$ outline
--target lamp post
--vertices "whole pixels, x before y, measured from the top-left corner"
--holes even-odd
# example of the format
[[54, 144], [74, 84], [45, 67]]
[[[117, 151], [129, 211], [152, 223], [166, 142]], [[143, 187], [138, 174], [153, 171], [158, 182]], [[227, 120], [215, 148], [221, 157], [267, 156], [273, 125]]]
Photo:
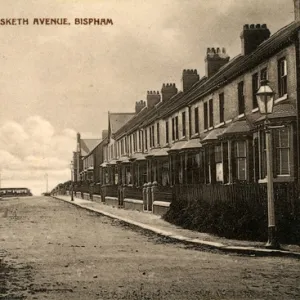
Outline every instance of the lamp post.
[[73, 180], [74, 182], [73, 175], [73, 170], [74, 164], [72, 160], [70, 164], [71, 174], [71, 201], [74, 201], [73, 190]]
[[274, 93], [272, 89], [268, 84], [268, 80], [262, 80], [260, 87], [256, 94], [259, 110], [261, 114], [265, 115], [264, 127], [266, 139], [266, 149], [267, 171], [267, 188], [268, 210], [268, 241], [265, 247], [275, 249], [280, 247], [277, 237], [277, 234], [275, 218], [274, 195], [273, 184], [273, 163], [272, 156], [273, 158], [272, 150], [271, 129], [276, 127], [270, 126], [270, 122], [268, 116], [270, 114], [273, 112], [274, 102]]

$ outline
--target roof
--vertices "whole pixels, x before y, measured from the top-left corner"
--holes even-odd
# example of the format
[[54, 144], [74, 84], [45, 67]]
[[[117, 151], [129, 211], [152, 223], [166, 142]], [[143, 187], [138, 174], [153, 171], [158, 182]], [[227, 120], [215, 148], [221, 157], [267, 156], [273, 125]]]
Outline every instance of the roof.
[[248, 120], [246, 119], [244, 119], [239, 121], [233, 122], [223, 131], [221, 135], [223, 136], [227, 135], [242, 134], [248, 133], [251, 131], [252, 127], [252, 126]]
[[[269, 115], [268, 116], [269, 119], [282, 118], [286, 118], [295, 117], [297, 116], [295, 106], [290, 103], [280, 103], [282, 104], [275, 105], [273, 109], [273, 113]], [[257, 122], [259, 122], [265, 119], [265, 115], [262, 115], [261, 117], [257, 119]]]
[[188, 141], [184, 140], [186, 141], [179, 141], [174, 144], [168, 151], [168, 152], [172, 151], [176, 151], [181, 149], [186, 143]]
[[99, 139], [82, 139], [80, 140], [81, 148], [81, 154], [82, 156], [86, 156], [103, 140]]
[[300, 28], [300, 22], [295, 21], [282, 28], [272, 35], [265, 41], [259, 45], [257, 49], [248, 55], [238, 55], [232, 59], [226, 64], [215, 74], [211, 78], [203, 77], [193, 85], [193, 87], [186, 92], [180, 92], [172, 97], [168, 100], [161, 102], [151, 109], [145, 108], [135, 116], [120, 126], [114, 126], [112, 132], [116, 132], [120, 136], [126, 133], [130, 133], [134, 131], [142, 125], [149, 125], [159, 118], [165, 118], [181, 108], [196, 101], [200, 98], [226, 84], [238, 76], [258, 65], [285, 46], [293, 42], [292, 38], [294, 37]]
[[138, 153], [134, 153], [130, 156], [129, 160], [136, 160], [138, 161], [147, 159], [145, 157], [145, 156], [146, 155], [140, 152], [136, 152]]
[[198, 98], [219, 88], [219, 86], [224, 84], [245, 72], [251, 69], [256, 66], [275, 53], [284, 46], [292, 43], [292, 37], [299, 31], [300, 27], [300, 21], [296, 22], [294, 21], [281, 29], [272, 35], [266, 40], [259, 45], [255, 51], [248, 55], [240, 55], [230, 61], [225, 65], [214, 75], [210, 78], [205, 81], [202, 85], [198, 86], [194, 89], [194, 95], [190, 98], [188, 102], [190, 103], [198, 99]]
[[135, 116], [135, 113], [109, 113], [109, 123], [110, 133], [113, 134], [114, 134], [123, 126], [132, 118]]
[[205, 142], [213, 140], [217, 140], [220, 135], [224, 132], [225, 128], [216, 128], [212, 130], [211, 130], [201, 142]]
[[202, 144], [201, 144], [199, 139], [197, 138], [198, 139], [195, 139], [195, 138], [188, 141], [183, 145], [181, 149], [198, 149], [202, 147]]

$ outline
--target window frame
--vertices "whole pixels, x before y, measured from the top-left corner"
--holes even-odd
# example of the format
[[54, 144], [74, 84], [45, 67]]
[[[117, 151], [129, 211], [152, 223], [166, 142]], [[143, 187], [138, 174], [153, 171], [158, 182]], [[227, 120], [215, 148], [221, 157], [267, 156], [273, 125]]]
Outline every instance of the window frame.
[[[280, 57], [282, 58], [278, 59], [278, 68], [277, 72], [278, 80], [278, 92], [279, 98], [280, 98], [287, 94], [287, 84], [288, 86], [287, 79], [288, 73], [287, 66], [287, 62], [286, 57]], [[282, 65], [283, 62], [283, 67]]]
[[220, 123], [223, 123], [225, 120], [224, 113], [225, 97], [224, 92], [220, 93], [219, 94], [219, 119]]
[[241, 115], [245, 113], [245, 104], [244, 87], [244, 82], [243, 80], [239, 82], [238, 83], [238, 89], [237, 87], [238, 91], [238, 114]]

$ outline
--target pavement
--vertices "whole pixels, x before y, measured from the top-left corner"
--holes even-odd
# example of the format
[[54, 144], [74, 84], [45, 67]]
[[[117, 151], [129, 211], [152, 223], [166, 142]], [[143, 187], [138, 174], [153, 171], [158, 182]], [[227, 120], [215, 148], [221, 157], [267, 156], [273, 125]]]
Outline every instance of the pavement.
[[254, 256], [286, 256], [300, 259], [300, 245], [281, 245], [281, 249], [269, 249], [265, 248], [265, 243], [261, 242], [238, 240], [229, 239], [210, 234], [184, 229], [165, 221], [159, 216], [146, 212], [142, 212], [109, 206], [102, 202], [85, 200], [83, 199], [74, 197], [74, 201], [71, 201], [70, 196], [58, 195], [60, 196], [53, 196], [53, 198], [64, 201], [87, 210], [95, 212], [105, 216], [125, 222], [125, 223], [169, 239], [194, 246], [204, 250], [206, 249], [211, 250], [215, 249], [224, 252], [235, 253]]

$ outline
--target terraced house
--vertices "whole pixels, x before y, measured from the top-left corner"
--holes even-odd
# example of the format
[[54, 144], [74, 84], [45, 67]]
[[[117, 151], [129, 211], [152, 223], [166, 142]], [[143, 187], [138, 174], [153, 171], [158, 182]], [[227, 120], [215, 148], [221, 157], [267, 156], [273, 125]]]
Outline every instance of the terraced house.
[[79, 159], [74, 166], [74, 173], [83, 180], [92, 176], [89, 169], [94, 169], [93, 179], [98, 185], [102, 200], [109, 204], [162, 214], [166, 212], [172, 199], [181, 197], [185, 194], [193, 194], [200, 186], [211, 200], [229, 196], [225, 192], [228, 186], [243, 184], [264, 186], [266, 182], [266, 137], [264, 127], [265, 115], [260, 114], [256, 96], [262, 80], [268, 80], [270, 86], [275, 93], [273, 113], [268, 116], [272, 126], [273, 172], [274, 183], [298, 184], [300, 180], [299, 145], [300, 87], [299, 41], [300, 24], [300, 0], [295, 0], [295, 20], [272, 35], [266, 24], [245, 24], [240, 31], [241, 53], [231, 59], [225, 48], [207, 48], [205, 60], [205, 75], [201, 77], [196, 70], [182, 70], [182, 92], [172, 83], [164, 83], [159, 91], [153, 90], [147, 92], [145, 100], [136, 101], [134, 113], [108, 113], [108, 136], [101, 145], [102, 160], [94, 161], [87, 154], [81, 163]]
[[[144, 199], [143, 204], [133, 201], [138, 207], [149, 210], [153, 209], [153, 200], [160, 202], [169, 199], [167, 194], [171, 192], [171, 187], [180, 184], [232, 184], [238, 182], [266, 182], [266, 173], [265, 134], [263, 128], [264, 117], [258, 110], [256, 95], [262, 79], [267, 79], [275, 94], [275, 102], [274, 111], [269, 117], [273, 125], [285, 125], [273, 130], [274, 182], [295, 182], [299, 179], [299, 107], [297, 99], [299, 87], [299, 32], [300, 24], [296, 13], [296, 20], [272, 35], [265, 24], [256, 24], [244, 25], [241, 32], [241, 54], [231, 59], [224, 48], [208, 48], [205, 60], [206, 74], [201, 79], [196, 70], [184, 70], [182, 74], [183, 89], [179, 93], [174, 83], [163, 84], [161, 92], [148, 91], [146, 101], [136, 102], [136, 113], [129, 121], [108, 136], [109, 142], [107, 147], [106, 161], [103, 170], [106, 179], [105, 183], [115, 197], [123, 192], [124, 206], [132, 198]], [[162, 194], [151, 200], [153, 184], [156, 192], [161, 190]], [[126, 187], [123, 191], [119, 186]]]

